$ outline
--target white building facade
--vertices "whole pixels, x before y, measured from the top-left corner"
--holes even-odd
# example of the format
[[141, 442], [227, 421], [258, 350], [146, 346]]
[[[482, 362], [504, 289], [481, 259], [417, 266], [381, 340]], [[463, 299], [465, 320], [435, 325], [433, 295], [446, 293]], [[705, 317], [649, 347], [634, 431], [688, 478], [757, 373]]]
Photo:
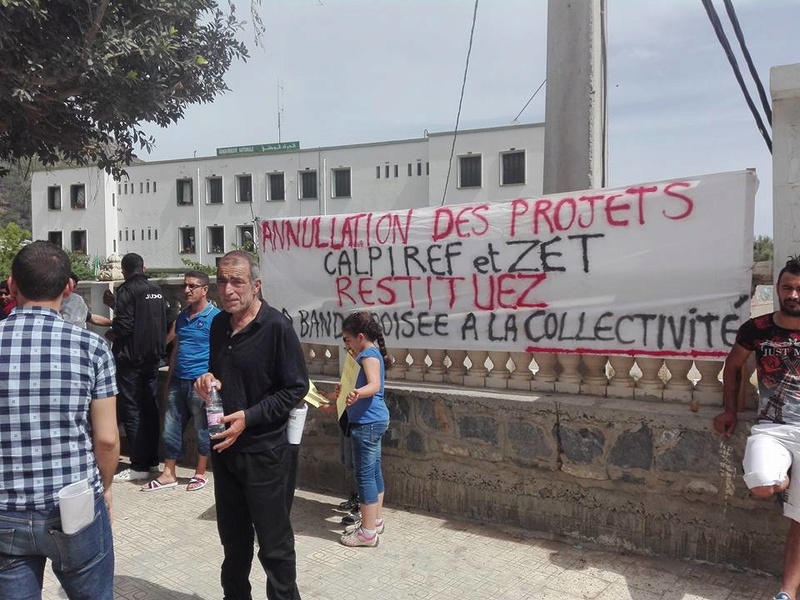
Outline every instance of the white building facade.
[[[35, 172], [31, 181], [33, 239], [47, 239], [71, 251], [92, 257], [137, 252], [150, 268], [181, 268], [183, 259], [210, 265], [233, 247], [247, 247], [253, 239], [255, 219], [363, 212], [373, 212], [441, 205], [474, 202], [494, 202], [541, 195], [544, 140], [543, 123], [459, 131], [453, 148], [453, 133], [434, 133], [418, 139], [300, 150], [297, 143], [218, 150], [218, 156], [136, 164], [127, 168], [128, 177], [118, 182], [98, 168], [69, 168]], [[451, 151], [453, 158], [448, 180]]]

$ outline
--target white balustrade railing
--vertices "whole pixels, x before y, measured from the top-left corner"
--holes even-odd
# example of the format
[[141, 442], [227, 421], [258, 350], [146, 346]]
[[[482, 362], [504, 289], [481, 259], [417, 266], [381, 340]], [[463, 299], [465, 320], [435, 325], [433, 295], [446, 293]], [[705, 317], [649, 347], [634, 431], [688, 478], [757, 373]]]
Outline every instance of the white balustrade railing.
[[[500, 351], [387, 348], [394, 364], [387, 374], [387, 379], [462, 387], [629, 398], [660, 402], [698, 403], [719, 406], [722, 400], [721, 370], [724, 362], [718, 360], [700, 361], [614, 355], [533, 353]], [[304, 344], [309, 371], [313, 375], [337, 375], [339, 371], [339, 345]], [[742, 399], [743, 406], [752, 407], [756, 404], [753, 371], [751, 364], [744, 375], [749, 382]]]

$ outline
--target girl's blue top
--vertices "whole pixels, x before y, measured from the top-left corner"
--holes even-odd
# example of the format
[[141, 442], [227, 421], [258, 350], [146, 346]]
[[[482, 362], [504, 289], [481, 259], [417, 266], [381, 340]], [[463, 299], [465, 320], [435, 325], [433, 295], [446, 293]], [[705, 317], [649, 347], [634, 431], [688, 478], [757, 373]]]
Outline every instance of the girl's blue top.
[[[369, 346], [354, 358], [361, 367], [364, 357], [375, 357], [380, 363], [380, 389], [372, 398], [363, 397], [346, 409], [350, 423], [364, 424], [389, 421], [389, 412], [384, 400], [385, 368], [383, 357], [376, 346]], [[356, 388], [363, 387], [367, 382], [365, 371], [362, 366], [356, 381]]]

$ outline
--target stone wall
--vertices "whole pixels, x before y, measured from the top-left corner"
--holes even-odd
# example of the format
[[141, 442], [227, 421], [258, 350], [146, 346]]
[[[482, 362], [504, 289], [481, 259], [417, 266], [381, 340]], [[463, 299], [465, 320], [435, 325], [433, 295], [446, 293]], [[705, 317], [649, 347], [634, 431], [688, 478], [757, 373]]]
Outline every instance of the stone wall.
[[[741, 478], [741, 458], [752, 414], [745, 413], [735, 436], [728, 441], [713, 433], [711, 421], [719, 408], [705, 407], [694, 413], [685, 405], [575, 396], [521, 394], [398, 385], [387, 388], [387, 402], [391, 411], [391, 426], [384, 440], [384, 474], [387, 484], [387, 504], [518, 526], [555, 538], [640, 553], [695, 560], [779, 573], [786, 525], [776, 502], [752, 500]], [[311, 409], [301, 450], [299, 486], [348, 493], [347, 485], [338, 457], [338, 428], [333, 417]], [[324, 389], [334, 382], [320, 382]]]

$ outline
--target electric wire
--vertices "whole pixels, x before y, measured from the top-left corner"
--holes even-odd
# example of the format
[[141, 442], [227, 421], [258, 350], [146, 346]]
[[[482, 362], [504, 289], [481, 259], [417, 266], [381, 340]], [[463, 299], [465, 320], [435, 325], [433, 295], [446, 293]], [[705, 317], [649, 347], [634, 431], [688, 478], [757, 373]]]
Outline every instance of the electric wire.
[[755, 67], [745, 41], [743, 33], [734, 7], [731, 0], [724, 0], [724, 2], [728, 16], [740, 45], [741, 50], [757, 89], [767, 121], [771, 126], [772, 122], [772, 113], [770, 104], [762, 82]]
[[441, 204], [442, 207], [445, 202], [447, 191], [452, 170], [453, 160], [457, 136], [465, 89], [470, 59], [473, 43], [479, 0], [475, 0], [471, 29], [464, 73], [463, 77], [459, 102], [449, 161], [448, 168]]
[[701, 0], [718, 39], [724, 50], [748, 106], [756, 121], [758, 128], [764, 139], [770, 153], [772, 153], [772, 143], [768, 132], [761, 116], [757, 109], [745, 84], [737, 62], [722, 26], [719, 17], [711, 0]]
[[528, 100], [516, 116], [511, 122], [516, 122], [528, 106], [538, 93], [544, 86], [547, 80], [546, 77], [535, 91]]

